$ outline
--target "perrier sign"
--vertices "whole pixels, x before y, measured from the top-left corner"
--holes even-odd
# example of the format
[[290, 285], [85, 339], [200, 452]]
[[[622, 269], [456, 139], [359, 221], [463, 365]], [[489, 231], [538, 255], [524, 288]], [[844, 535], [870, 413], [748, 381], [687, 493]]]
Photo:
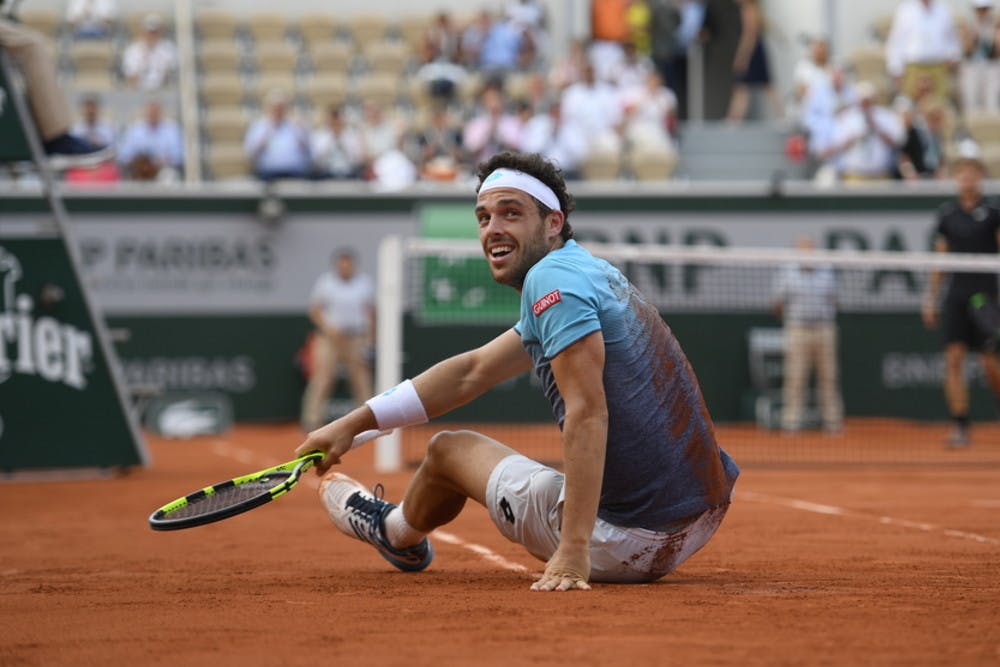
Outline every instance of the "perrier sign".
[[106, 468], [143, 463], [143, 448], [120, 400], [109, 365], [61, 238], [0, 238], [0, 474], [23, 469], [59, 468]]

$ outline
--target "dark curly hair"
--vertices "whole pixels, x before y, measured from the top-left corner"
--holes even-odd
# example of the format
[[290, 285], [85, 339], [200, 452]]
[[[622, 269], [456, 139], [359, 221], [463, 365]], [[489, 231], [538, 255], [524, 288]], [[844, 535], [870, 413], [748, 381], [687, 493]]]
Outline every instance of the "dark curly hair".
[[[477, 194], [485, 179], [496, 169], [503, 168], [513, 169], [533, 176], [552, 189], [558, 200], [564, 216], [564, 224], [560, 235], [564, 241], [573, 238], [573, 231], [569, 223], [569, 214], [575, 209], [575, 200], [567, 190], [563, 172], [551, 162], [539, 154], [531, 153], [501, 152], [478, 165], [477, 174], [479, 181], [476, 189]], [[544, 218], [553, 210], [535, 198], [540, 217]]]

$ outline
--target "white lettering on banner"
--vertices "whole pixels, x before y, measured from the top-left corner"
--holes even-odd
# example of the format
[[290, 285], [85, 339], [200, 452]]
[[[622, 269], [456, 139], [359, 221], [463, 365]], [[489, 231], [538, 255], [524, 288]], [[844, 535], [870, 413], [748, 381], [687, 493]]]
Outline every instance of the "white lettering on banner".
[[93, 369], [93, 341], [90, 333], [49, 316], [34, 317], [34, 300], [29, 294], [16, 294], [16, 284], [23, 276], [22, 264], [15, 256], [0, 245], [0, 384], [15, 374], [40, 377], [47, 382], [64, 384], [80, 391], [87, 386], [87, 374]]
[[[884, 355], [882, 359], [882, 383], [884, 387], [892, 389], [931, 387], [941, 387], [945, 372], [945, 360], [943, 353], [914, 353], [892, 352]], [[978, 360], [970, 358], [965, 361], [965, 377], [986, 387], [986, 379]]]
[[123, 359], [124, 374], [128, 384], [139, 386], [155, 386], [167, 390], [218, 390], [239, 393], [249, 392], [256, 387], [256, 373], [253, 359], [248, 356], [237, 356], [232, 358], [216, 357], [190, 357], [172, 358], [156, 357], [145, 359]]

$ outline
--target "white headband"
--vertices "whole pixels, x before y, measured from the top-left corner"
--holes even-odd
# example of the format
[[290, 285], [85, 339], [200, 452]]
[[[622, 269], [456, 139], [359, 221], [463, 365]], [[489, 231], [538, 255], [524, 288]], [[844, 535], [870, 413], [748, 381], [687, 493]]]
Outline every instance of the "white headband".
[[498, 168], [485, 178], [480, 188], [479, 193], [498, 188], [510, 188], [522, 191], [530, 195], [552, 210], [561, 211], [559, 201], [554, 191], [540, 180], [533, 176], [517, 170], [505, 168]]

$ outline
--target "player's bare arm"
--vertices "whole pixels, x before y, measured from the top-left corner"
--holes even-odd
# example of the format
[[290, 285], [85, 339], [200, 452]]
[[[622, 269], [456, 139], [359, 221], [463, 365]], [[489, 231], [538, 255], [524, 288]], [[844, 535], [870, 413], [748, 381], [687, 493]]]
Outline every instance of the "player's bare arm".
[[[531, 369], [531, 359], [522, 346], [518, 335], [512, 328], [479, 348], [445, 359], [417, 376], [412, 381], [428, 418], [439, 416], [474, 399], [501, 382]], [[317, 472], [322, 475], [333, 465], [339, 463], [340, 457], [350, 449], [356, 434], [378, 427], [374, 413], [367, 405], [362, 405], [344, 416], [310, 433], [302, 444], [295, 450], [297, 457], [318, 450], [326, 453], [324, 460], [316, 465]]]
[[541, 578], [533, 584], [532, 590], [554, 590], [589, 589], [588, 581], [590, 570], [589, 546], [599, 503], [606, 450], [608, 415], [603, 379], [605, 352], [603, 335], [598, 330], [569, 346], [551, 360], [551, 367], [566, 408], [563, 429], [563, 443], [565, 475], [565, 496], [559, 546], [547, 565]]

